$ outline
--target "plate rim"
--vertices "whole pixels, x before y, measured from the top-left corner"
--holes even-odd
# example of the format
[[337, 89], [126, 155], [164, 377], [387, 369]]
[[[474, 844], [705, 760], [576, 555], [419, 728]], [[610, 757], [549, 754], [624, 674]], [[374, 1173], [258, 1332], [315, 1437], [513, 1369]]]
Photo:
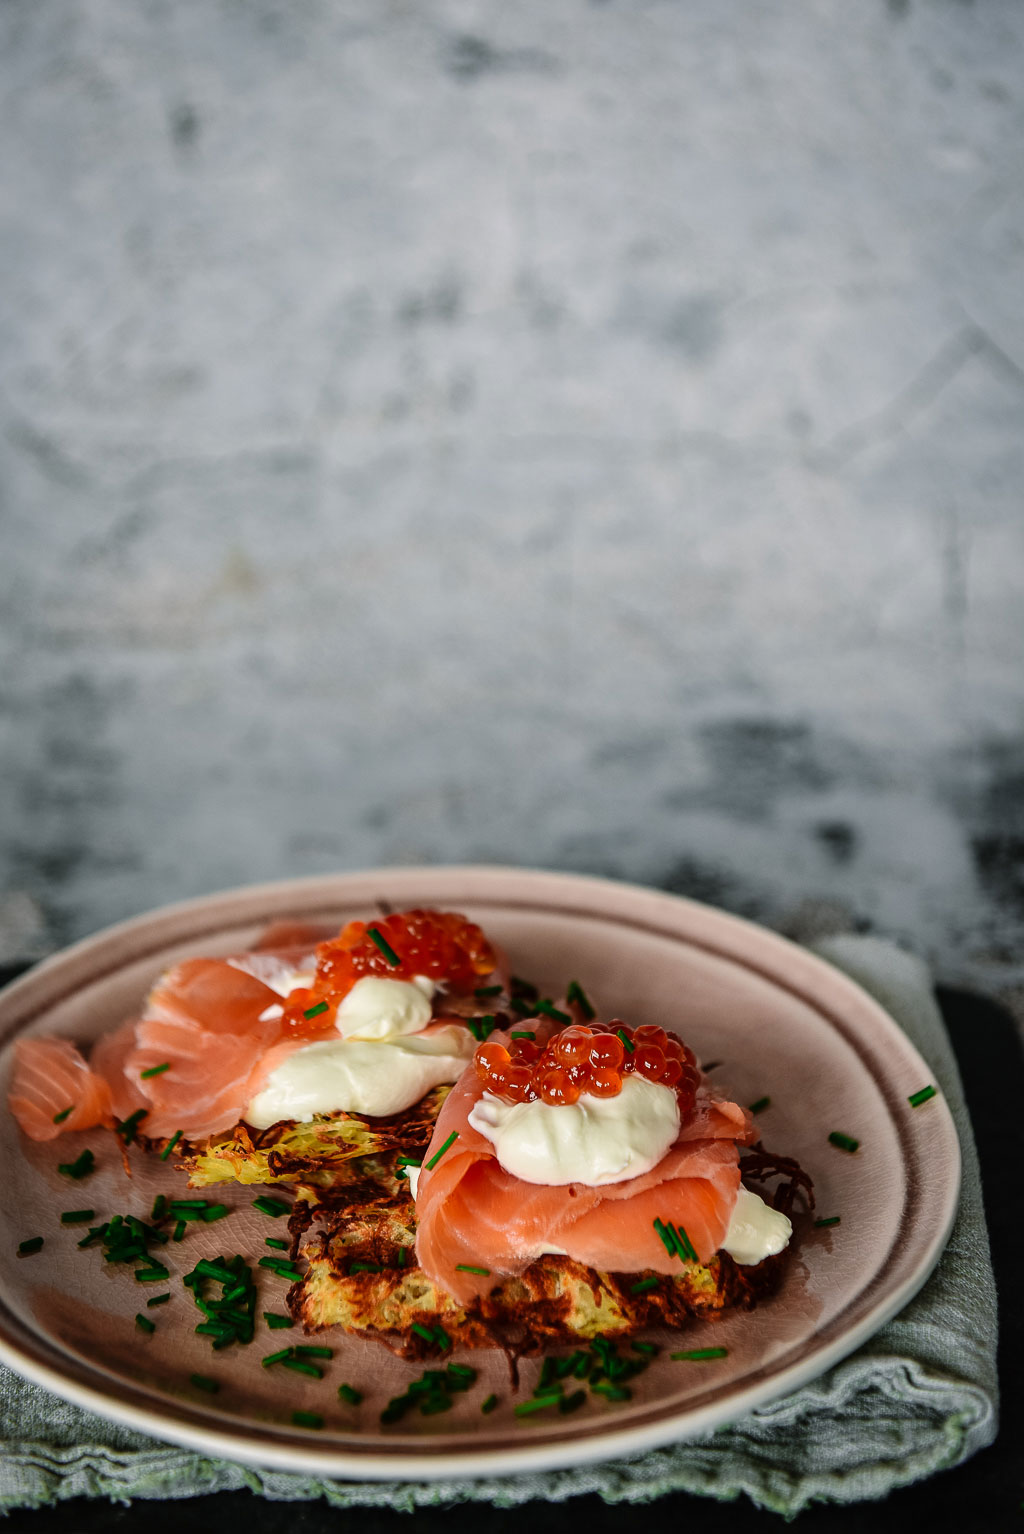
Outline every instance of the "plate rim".
[[[30, 1344], [18, 1340], [19, 1320], [0, 1299], [0, 1362], [63, 1399], [159, 1440], [256, 1467], [329, 1478], [414, 1482], [564, 1469], [652, 1449], [708, 1432], [794, 1391], [852, 1353], [913, 1298], [931, 1275], [949, 1238], [958, 1208], [962, 1167], [959, 1140], [948, 1103], [940, 1093], [940, 1125], [952, 1153], [944, 1185], [932, 1195], [941, 1199], [943, 1214], [910, 1272], [870, 1304], [861, 1318], [810, 1354], [716, 1400], [629, 1427], [610, 1420], [585, 1436], [574, 1436], [570, 1425], [558, 1440], [423, 1453], [381, 1441], [364, 1451], [308, 1440], [278, 1442], [273, 1427], [255, 1422], [226, 1428], [199, 1404], [169, 1394], [164, 1409], [119, 1400], [113, 1392], [74, 1379], [33, 1352], [57, 1348], [19, 1323]], [[824, 959], [766, 927], [699, 901], [624, 881], [510, 865], [458, 864], [389, 866], [244, 885], [165, 905], [101, 929], [48, 957], [0, 992], [0, 1047], [47, 1009], [52, 979], [63, 977], [154, 928], [160, 933], [154, 949], [172, 946], [174, 926], [192, 927], [229, 902], [236, 906], [227, 927], [254, 923], [321, 902], [344, 903], [367, 882], [463, 884], [462, 892], [442, 897], [470, 905], [484, 898], [536, 909], [544, 900], [510, 900], [498, 886], [525, 880], [538, 897], [545, 892], [563, 915], [573, 911], [614, 922], [606, 900], [610, 889], [651, 918], [650, 925], [663, 936], [681, 937], [682, 916], [734, 941], [704, 945], [691, 934], [685, 940], [693, 947], [707, 946], [800, 997], [820, 1013], [829, 1011], [800, 988], [732, 951], [733, 943], [765, 948], [811, 982], [817, 976], [847, 992], [851, 1001], [873, 1013], [876, 1027], [891, 1030], [927, 1073], [931, 1069], [896, 1021], [864, 987]], [[147, 955], [140, 947], [106, 970], [92, 968], [90, 983]], [[644, 927], [633, 908], [626, 923]], [[26, 1016], [22, 1008], [35, 997], [39, 1004]], [[587, 894], [601, 902], [602, 908], [587, 907]], [[259, 913], [261, 903], [271, 902], [273, 913]]]

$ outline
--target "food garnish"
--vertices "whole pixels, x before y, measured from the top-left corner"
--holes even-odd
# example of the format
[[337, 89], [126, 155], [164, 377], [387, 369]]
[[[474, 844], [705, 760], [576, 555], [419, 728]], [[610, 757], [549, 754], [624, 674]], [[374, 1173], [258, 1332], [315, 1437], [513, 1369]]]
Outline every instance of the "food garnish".
[[716, 1359], [727, 1356], [728, 1350], [723, 1347], [712, 1347], [702, 1349], [674, 1352], [669, 1355], [673, 1361], [702, 1361]]
[[908, 1097], [908, 1101], [911, 1107], [916, 1107], [929, 1100], [933, 1097], [937, 1095], [937, 1090], [933, 1085], [928, 1085]]
[[837, 1131], [833, 1131], [828, 1136], [828, 1142], [840, 1149], [852, 1154], [858, 1150], [860, 1142], [844, 1133]]
[[96, 1163], [93, 1152], [86, 1147], [80, 1154], [73, 1163], [58, 1164], [58, 1171], [63, 1174], [75, 1180], [80, 1180], [94, 1171]]
[[36, 1237], [23, 1240], [18, 1247], [18, 1256], [24, 1256], [31, 1255], [41, 1250], [44, 1244], [44, 1237]]
[[836, 1225], [841, 1222], [841, 1217], [837, 1215], [832, 1217], [820, 1218], [814, 1221], [814, 1228], [824, 1228]]
[[749, 1105], [749, 1112], [754, 1115], [758, 1114], [770, 1106], [771, 1100], [770, 1096], [764, 1096]]
[[171, 1069], [171, 1061], [161, 1063], [143, 1071], [140, 1074], [140, 1079], [145, 1080], [153, 1078]]

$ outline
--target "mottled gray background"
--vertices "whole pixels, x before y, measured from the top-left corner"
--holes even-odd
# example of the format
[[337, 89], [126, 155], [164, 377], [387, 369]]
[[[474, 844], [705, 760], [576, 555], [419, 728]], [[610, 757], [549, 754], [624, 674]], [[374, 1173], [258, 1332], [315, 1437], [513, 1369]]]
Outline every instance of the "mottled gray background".
[[36, 952], [149, 906], [244, 881], [390, 862], [496, 860], [606, 873], [692, 893], [796, 932], [842, 917], [904, 937], [934, 960], [942, 976], [1008, 993], [1024, 979], [1024, 514], [1024, 7], [1018, 0], [703, 4], [295, 0], [5, 0], [0, 10], [2, 571], [3, 951]]

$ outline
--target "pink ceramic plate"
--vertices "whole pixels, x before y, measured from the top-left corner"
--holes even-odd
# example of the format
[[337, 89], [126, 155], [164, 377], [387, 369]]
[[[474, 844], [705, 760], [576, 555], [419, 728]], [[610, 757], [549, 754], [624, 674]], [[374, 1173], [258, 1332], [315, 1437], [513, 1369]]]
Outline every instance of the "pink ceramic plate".
[[[940, 1097], [913, 1111], [906, 1098], [930, 1080], [930, 1070], [893, 1021], [864, 992], [831, 967], [767, 931], [689, 901], [610, 882], [510, 868], [390, 869], [249, 888], [172, 907], [105, 931], [44, 963], [0, 996], [4, 1097], [14, 1037], [52, 1031], [86, 1043], [131, 1014], [161, 967], [186, 955], [243, 950], [268, 922], [283, 917], [340, 922], [374, 910], [376, 900], [460, 909], [479, 922], [508, 950], [513, 967], [557, 994], [576, 976], [606, 1014], [676, 1027], [704, 1060], [721, 1060], [715, 1078], [740, 1102], [772, 1098], [758, 1120], [766, 1146], [796, 1156], [816, 1181], [819, 1215], [842, 1214], [841, 1225], [803, 1229], [781, 1293], [754, 1311], [654, 1339], [682, 1348], [725, 1345], [728, 1357], [708, 1362], [670, 1362], [667, 1346], [653, 1367], [633, 1381], [633, 1400], [616, 1405], [594, 1397], [573, 1416], [544, 1413], [517, 1419], [501, 1355], [462, 1355], [481, 1371], [478, 1383], [447, 1416], [411, 1416], [382, 1427], [379, 1411], [420, 1372], [375, 1345], [328, 1334], [336, 1352], [322, 1383], [260, 1367], [284, 1334], [260, 1329], [254, 1346], [215, 1353], [192, 1331], [198, 1317], [178, 1278], [202, 1256], [263, 1253], [273, 1223], [250, 1207], [254, 1191], [231, 1186], [220, 1196], [238, 1212], [165, 1248], [174, 1299], [156, 1312], [155, 1335], [137, 1333], [133, 1319], [149, 1292], [125, 1269], [105, 1266], [97, 1249], [77, 1250], [82, 1228], [60, 1226], [59, 1211], [81, 1206], [146, 1215], [157, 1190], [184, 1195], [182, 1174], [136, 1155], [128, 1182], [110, 1136], [94, 1131], [35, 1146], [22, 1138], [9, 1114], [0, 1112], [5, 1174], [0, 1191], [0, 1358], [23, 1375], [95, 1412], [205, 1453], [322, 1476], [421, 1479], [551, 1468], [635, 1452], [714, 1427], [802, 1384], [853, 1350], [916, 1293], [938, 1260], [954, 1216], [959, 1188], [959, 1147], [949, 1111]], [[87, 1182], [69, 1183], [55, 1168], [89, 1144], [100, 1168]], [[260, 1308], [281, 1310], [285, 1284], [261, 1269]], [[324, 1415], [320, 1433], [292, 1426], [296, 1407]], [[192, 1371], [217, 1377], [222, 1388], [210, 1397], [188, 1384]], [[345, 1380], [365, 1393], [358, 1408], [339, 1403], [335, 1387]], [[862, 1147], [852, 1156], [827, 1143], [833, 1129], [855, 1137]], [[45, 1253], [18, 1260], [17, 1243], [41, 1233]], [[532, 1393], [538, 1363], [523, 1366], [522, 1395]], [[478, 1406], [494, 1390], [500, 1408], [484, 1417]]]

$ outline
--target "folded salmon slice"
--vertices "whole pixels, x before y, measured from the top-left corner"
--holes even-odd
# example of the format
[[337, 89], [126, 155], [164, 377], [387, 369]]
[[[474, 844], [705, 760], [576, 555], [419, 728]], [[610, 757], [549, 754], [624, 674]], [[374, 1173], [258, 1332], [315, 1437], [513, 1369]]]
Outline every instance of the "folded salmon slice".
[[[670, 1257], [654, 1227], [655, 1218], [684, 1228], [702, 1263], [722, 1246], [740, 1185], [739, 1146], [756, 1138], [749, 1113], [736, 1104], [716, 1099], [705, 1086], [699, 1089], [696, 1108], [663, 1160], [645, 1175], [596, 1188], [580, 1183], [556, 1187], [525, 1183], [499, 1166], [492, 1144], [469, 1124], [469, 1116], [485, 1086], [470, 1066], [450, 1094], [441, 1110], [418, 1182], [416, 1257], [425, 1272], [455, 1298], [466, 1303], [504, 1277], [520, 1273], [545, 1251], [557, 1250], [588, 1266], [606, 1271], [679, 1273], [679, 1259]], [[425, 1165], [454, 1131], [459, 1135], [431, 1172]], [[458, 1271], [462, 1264], [490, 1269], [487, 1277]]]
[[[18, 1040], [15, 1046], [15, 1059], [9, 1106], [22, 1130], [33, 1140], [44, 1141], [53, 1139], [63, 1132], [90, 1128], [111, 1120], [111, 1097], [107, 1082], [91, 1070], [78, 1050], [70, 1041], [56, 1038]], [[70, 1107], [72, 1111], [57, 1124], [53, 1119]]]

